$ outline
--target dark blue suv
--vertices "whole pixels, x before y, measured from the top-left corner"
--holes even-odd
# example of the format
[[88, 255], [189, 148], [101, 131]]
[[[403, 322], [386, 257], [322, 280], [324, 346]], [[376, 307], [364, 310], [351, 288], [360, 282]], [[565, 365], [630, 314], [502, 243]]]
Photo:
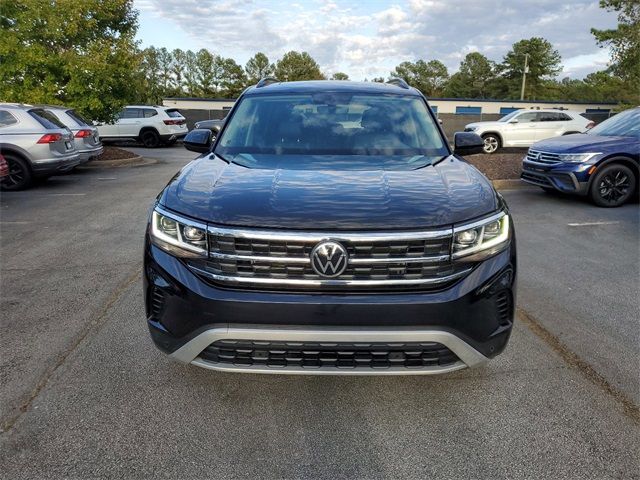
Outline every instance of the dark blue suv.
[[156, 346], [176, 359], [210, 369], [245, 372], [311, 374], [423, 374], [447, 372], [480, 364], [504, 350], [512, 328], [515, 302], [516, 260], [515, 232], [507, 207], [488, 179], [457, 155], [482, 152], [483, 140], [474, 133], [457, 133], [453, 152], [423, 95], [399, 80], [392, 84], [318, 81], [282, 83], [264, 80], [242, 93], [214, 141], [210, 129], [195, 129], [184, 139], [186, 148], [204, 153], [181, 170], [159, 195], [148, 220], [144, 258], [144, 287], [148, 326]]
[[638, 190], [640, 155], [640, 108], [632, 108], [612, 117], [584, 133], [558, 137], [538, 142], [531, 147], [523, 161], [522, 180], [528, 183], [539, 186], [546, 190], [589, 196], [595, 204], [604, 207], [617, 207], [629, 200]]

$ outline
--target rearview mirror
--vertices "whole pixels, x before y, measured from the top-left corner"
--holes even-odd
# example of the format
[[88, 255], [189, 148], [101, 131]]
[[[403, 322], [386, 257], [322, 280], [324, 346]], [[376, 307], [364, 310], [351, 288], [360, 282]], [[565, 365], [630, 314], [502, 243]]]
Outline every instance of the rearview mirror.
[[184, 147], [188, 150], [200, 153], [206, 153], [210, 150], [212, 142], [213, 135], [211, 130], [207, 129], [195, 129], [188, 133], [185, 137], [183, 143]]
[[483, 153], [484, 142], [478, 134], [471, 132], [456, 132], [454, 135], [454, 153], [462, 156]]

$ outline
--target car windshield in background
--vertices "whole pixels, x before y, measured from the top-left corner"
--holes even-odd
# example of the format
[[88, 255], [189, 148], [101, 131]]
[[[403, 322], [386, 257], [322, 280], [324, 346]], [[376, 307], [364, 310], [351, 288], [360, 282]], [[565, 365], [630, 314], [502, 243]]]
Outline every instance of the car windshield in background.
[[640, 137], [640, 108], [634, 108], [618, 114], [608, 119], [586, 132], [587, 134], [605, 136], [625, 136]]
[[242, 99], [227, 126], [214, 152], [229, 161], [251, 168], [282, 169], [373, 169], [391, 170], [420, 168], [448, 154], [448, 150], [423, 100], [413, 96], [377, 95], [323, 92], [318, 94], [248, 96]]
[[43, 109], [33, 109], [29, 111], [30, 115], [38, 121], [41, 125], [47, 129], [68, 129], [56, 116], [49, 112]]
[[172, 110], [166, 110], [166, 113], [169, 117], [174, 118], [182, 118], [182, 115], [179, 110], [175, 109], [170, 109]]
[[516, 110], [502, 117], [497, 121], [501, 122], [507, 122], [520, 113], [521, 113], [520, 110]]

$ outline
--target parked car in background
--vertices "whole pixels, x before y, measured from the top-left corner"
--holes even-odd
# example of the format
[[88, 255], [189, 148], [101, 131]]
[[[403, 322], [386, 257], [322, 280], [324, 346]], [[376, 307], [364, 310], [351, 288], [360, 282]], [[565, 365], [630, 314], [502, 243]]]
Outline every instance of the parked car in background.
[[43, 108], [20, 104], [0, 103], [0, 151], [8, 163], [10, 172], [9, 176], [2, 180], [1, 186], [3, 190], [19, 190], [29, 187], [35, 178], [46, 178], [52, 175], [68, 171], [80, 163], [80, 157], [76, 149], [72, 132], [55, 116]]
[[73, 134], [76, 149], [80, 157], [80, 163], [85, 163], [92, 158], [102, 154], [104, 150], [103, 146], [99, 138], [97, 127], [92, 125], [73, 109], [60, 106], [41, 106], [46, 110], [55, 116], [65, 125], [70, 129]]
[[9, 169], [8, 164], [6, 160], [2, 154], [0, 152], [0, 181], [4, 180], [5, 178], [9, 176]]
[[522, 180], [528, 183], [539, 186], [548, 191], [555, 191], [580, 195], [588, 195], [595, 204], [604, 207], [617, 207], [629, 200], [638, 190], [638, 184], [640, 176], [640, 107], [628, 110], [608, 119], [583, 134], [570, 135], [538, 142], [531, 147], [523, 161]]
[[205, 120], [197, 122], [194, 125], [196, 129], [207, 129], [211, 130], [216, 133], [219, 132], [223, 125], [224, 125], [225, 119], [214, 119], [210, 120]]
[[120, 113], [115, 123], [98, 125], [99, 139], [133, 139], [142, 142], [145, 147], [154, 148], [163, 145], [170, 145], [187, 134], [188, 130], [185, 117], [176, 109], [159, 106], [127, 106]]
[[496, 121], [476, 122], [465, 125], [465, 131], [475, 133], [481, 136], [484, 142], [484, 152], [490, 154], [503, 147], [527, 147], [538, 141], [548, 138], [564, 135], [583, 132], [595, 124], [577, 112], [568, 110], [549, 109], [531, 110], [521, 109], [512, 112]]

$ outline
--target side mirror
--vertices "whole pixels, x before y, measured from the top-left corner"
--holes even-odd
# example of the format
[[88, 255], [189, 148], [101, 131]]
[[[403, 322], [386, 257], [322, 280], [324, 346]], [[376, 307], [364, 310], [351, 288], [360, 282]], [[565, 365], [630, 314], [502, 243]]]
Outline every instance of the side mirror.
[[483, 153], [484, 141], [478, 134], [471, 132], [456, 132], [454, 135], [454, 153], [462, 156]]
[[515, 124], [519, 123], [517, 119], [512, 119], [514, 120], [511, 120], [507, 123], [511, 124]]
[[207, 153], [211, 147], [213, 135], [211, 130], [207, 129], [195, 129], [188, 133], [183, 140], [184, 147], [188, 150], [200, 153]]

